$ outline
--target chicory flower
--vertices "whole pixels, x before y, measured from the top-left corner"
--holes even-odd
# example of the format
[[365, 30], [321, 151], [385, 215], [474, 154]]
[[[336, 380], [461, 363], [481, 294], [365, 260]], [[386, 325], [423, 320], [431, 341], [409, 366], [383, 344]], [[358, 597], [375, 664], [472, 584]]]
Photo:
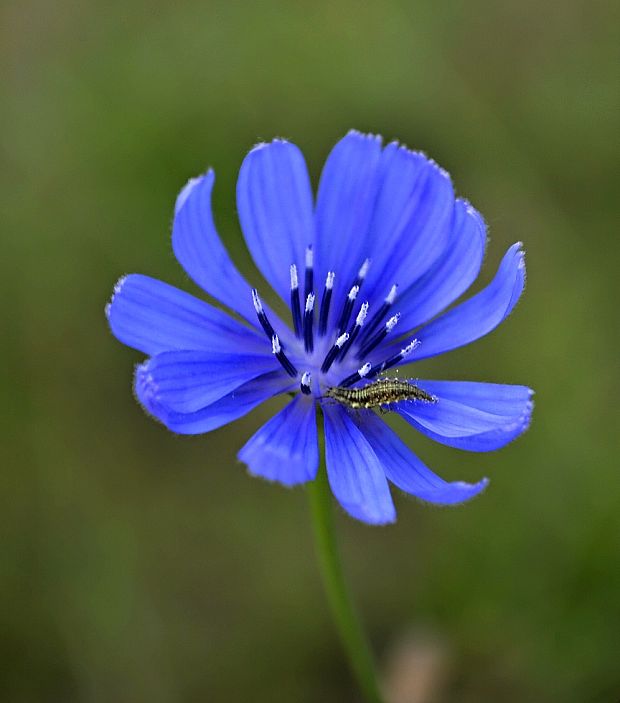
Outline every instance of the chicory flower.
[[[487, 478], [473, 484], [444, 481], [429, 469], [368, 404], [357, 407], [329, 396], [329, 389], [361, 389], [378, 382], [386, 371], [466, 345], [489, 333], [511, 313], [523, 290], [526, 275], [521, 243], [509, 247], [492, 282], [477, 294], [446, 311], [476, 280], [485, 254], [486, 226], [480, 214], [466, 201], [455, 196], [449, 175], [425, 156], [392, 142], [383, 148], [380, 137], [351, 132], [333, 148], [323, 170], [315, 203], [303, 155], [295, 145], [281, 139], [254, 147], [242, 163], [237, 185], [237, 207], [246, 245], [264, 278], [290, 309], [289, 321], [275, 314], [235, 267], [216, 232], [211, 209], [213, 171], [188, 182], [176, 201], [172, 238], [174, 254], [192, 280], [236, 317], [174, 287], [144, 275], [132, 274], [121, 279], [106, 310], [111, 330], [120, 341], [150, 357], [135, 370], [135, 394], [145, 410], [179, 435], [206, 433], [241, 417], [272, 396], [291, 395], [284, 408], [255, 433], [238, 453], [252, 474], [290, 486], [314, 480], [319, 464], [316, 405], [322, 409], [327, 473], [333, 495], [351, 516], [378, 525], [396, 520], [389, 484], [432, 504], [458, 504], [484, 490]], [[501, 448], [529, 426], [533, 393], [525, 386], [415, 379], [418, 396], [397, 400], [386, 397], [377, 409], [393, 411], [420, 432], [441, 443], [469, 451], [483, 452]]]

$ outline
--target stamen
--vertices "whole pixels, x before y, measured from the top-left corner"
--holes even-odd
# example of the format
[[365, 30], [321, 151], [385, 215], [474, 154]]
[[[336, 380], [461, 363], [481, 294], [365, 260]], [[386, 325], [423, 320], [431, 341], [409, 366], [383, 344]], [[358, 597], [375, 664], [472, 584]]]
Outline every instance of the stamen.
[[378, 345], [396, 325], [400, 317], [400, 313], [397, 313], [389, 319], [381, 330], [380, 330], [365, 343], [357, 353], [356, 357], [361, 358], [366, 357], [370, 352], [378, 346]]
[[373, 378], [385, 371], [391, 368], [410, 355], [420, 344], [419, 340], [415, 339], [405, 347], [397, 354], [389, 358], [381, 364], [375, 365], [367, 375], [369, 378]]
[[256, 289], [251, 289], [252, 297], [255, 310], [260, 323], [267, 336], [272, 339], [275, 334], [275, 332], [264, 311], [260, 298]]
[[339, 385], [341, 387], [347, 387], [357, 382], [368, 375], [372, 367], [372, 365], [368, 362], [361, 367], [353, 374], [343, 380]]
[[360, 330], [363, 326], [368, 313], [369, 302], [363, 303], [357, 316], [355, 324], [351, 332], [349, 339], [343, 347], [339, 357], [341, 360], [344, 358], [359, 334]]
[[371, 261], [368, 257], [362, 264], [358, 272], [357, 278], [354, 284], [361, 286], [361, 284], [364, 280], [367, 274]]
[[364, 378], [369, 372], [371, 368], [371, 366], [370, 362], [367, 362], [359, 369], [357, 373], [359, 374], [361, 378]]
[[368, 312], [369, 302], [363, 303], [356, 319], [356, 326], [360, 327], [363, 326]]
[[335, 344], [331, 348], [325, 358], [321, 367], [321, 372], [326, 373], [333, 363], [339, 353], [341, 349], [349, 338], [349, 334], [345, 332], [337, 338]]
[[386, 297], [385, 301], [388, 305], [392, 305], [394, 302], [396, 298], [398, 286], [395, 283], [390, 290], [387, 297]]
[[313, 290], [313, 251], [311, 246], [307, 246], [305, 254], [305, 296], [307, 297]]
[[261, 301], [256, 289], [251, 290], [252, 295], [253, 303], [257, 315], [263, 314], [263, 309]]
[[361, 266], [345, 301], [338, 323], [338, 327], [339, 333], [342, 333], [348, 325], [350, 316], [357, 296], [364, 281], [371, 263], [370, 259], [366, 258]]
[[348, 325], [355, 300], [364, 281], [370, 266], [371, 261], [367, 257], [362, 264], [355, 279], [344, 304], [338, 324], [339, 333], [345, 332], [344, 331]]
[[319, 335], [324, 336], [326, 332], [333, 287], [335, 277], [335, 273], [330, 271], [327, 275], [323, 295], [321, 302], [319, 325]]
[[344, 305], [338, 325], [339, 334], [342, 334], [347, 327], [356, 297], [359, 292], [359, 285], [354, 285], [350, 290]]
[[303, 325], [304, 329], [304, 344], [306, 352], [313, 352], [313, 330], [314, 310], [315, 294], [311, 293], [307, 296], [306, 300]]
[[302, 322], [299, 293], [297, 268], [295, 264], [291, 264], [290, 269], [291, 295], [291, 307], [295, 334], [299, 339], [302, 335]]
[[311, 395], [311, 378], [312, 378], [310, 373], [306, 371], [302, 376], [300, 386], [302, 394]]
[[383, 303], [377, 312], [366, 326], [365, 335], [365, 341], [373, 333], [382, 321], [394, 302], [396, 298], [398, 286], [395, 283], [391, 288]]
[[288, 374], [293, 377], [297, 376], [297, 370], [285, 354], [283, 350], [278, 336], [275, 333], [272, 337], [272, 352], [276, 357]]

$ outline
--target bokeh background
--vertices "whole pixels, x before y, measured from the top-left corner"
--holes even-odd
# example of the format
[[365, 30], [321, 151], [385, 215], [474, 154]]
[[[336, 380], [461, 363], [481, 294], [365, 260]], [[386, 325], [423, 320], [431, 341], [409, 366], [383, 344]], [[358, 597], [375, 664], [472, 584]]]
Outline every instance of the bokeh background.
[[338, 516], [347, 570], [387, 680], [419, 671], [430, 683], [411, 703], [615, 703], [620, 697], [620, 478], [618, 462], [618, 275], [620, 247], [618, 234], [620, 13], [613, 2], [397, 2], [105, 1], [4, 0], [0, 17], [0, 131], [2, 423], [0, 597], [0, 699], [11, 702], [329, 702], [359, 700], [329, 618], [315, 564], [304, 490], [289, 491], [248, 477], [236, 460], [236, 449], [273, 411], [268, 407], [206, 437], [177, 438], [145, 416], [130, 394], [132, 368], [141, 356], [117, 343], [108, 331], [102, 309], [121, 273], [144, 272], [197, 292], [173, 258], [168, 235], [175, 196], [187, 179], [212, 165], [218, 174], [214, 200], [218, 229], [244, 271], [254, 276], [236, 221], [233, 184], [244, 153], [257, 141], [285, 135], [303, 147], [315, 182], [328, 149], [351, 127], [380, 133], [426, 151], [451, 172], [459, 191], [487, 216], [491, 239], [481, 285], [489, 280], [506, 246], [520, 238], [526, 245], [529, 275], [526, 296], [506, 324], [477, 344], [425, 363], [419, 375], [529, 384], [537, 390], [534, 425], [522, 439], [496, 454], [468, 455], [406, 432], [412, 447], [447, 478], [493, 479], [487, 495], [460, 509], [435, 509], [398, 496], [399, 521], [377, 530]]

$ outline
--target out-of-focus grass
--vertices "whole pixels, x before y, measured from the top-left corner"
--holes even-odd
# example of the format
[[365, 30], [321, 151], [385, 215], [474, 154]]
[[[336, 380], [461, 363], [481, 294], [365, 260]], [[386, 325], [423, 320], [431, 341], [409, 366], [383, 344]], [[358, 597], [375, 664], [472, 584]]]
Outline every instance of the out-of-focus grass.
[[62, 3], [5, 1], [1, 9], [0, 205], [4, 216], [2, 256], [3, 466], [0, 692], [6, 701], [353, 701], [352, 684], [327, 617], [314, 565], [303, 490], [289, 491], [247, 478], [235, 459], [236, 449], [271, 412], [267, 408], [208, 436], [178, 439], [144, 416], [130, 395], [131, 368], [141, 357], [114, 341], [106, 327], [102, 308], [118, 275], [141, 271], [194, 290], [169, 251], [169, 225], [174, 197], [187, 178], [213, 165], [218, 177], [214, 200], [220, 233], [245, 271], [253, 272], [235, 221], [234, 182], [242, 156], [254, 142], [282, 134], [304, 148], [315, 181], [328, 148], [350, 127], [375, 131], [425, 150], [451, 172], [459, 191], [485, 213], [492, 238], [483, 279], [488, 281], [506, 245], [522, 238], [528, 253], [528, 291], [513, 316], [500, 330], [474, 346], [425, 363], [419, 375], [528, 383], [538, 391], [534, 423], [528, 435], [498, 454], [474, 456], [434, 445], [402, 428], [421, 456], [446, 477], [493, 478], [488, 494], [463, 509], [437, 510], [398, 497], [399, 523], [387, 529], [371, 529], [341, 518], [347, 568], [380, 652], [403, 630], [426, 628], [450, 643], [452, 665], [446, 703], [495, 700], [577, 703], [615, 700], [620, 694], [620, 618], [617, 323], [619, 142], [618, 17], [610, 2], [406, 3], [162, 2]]

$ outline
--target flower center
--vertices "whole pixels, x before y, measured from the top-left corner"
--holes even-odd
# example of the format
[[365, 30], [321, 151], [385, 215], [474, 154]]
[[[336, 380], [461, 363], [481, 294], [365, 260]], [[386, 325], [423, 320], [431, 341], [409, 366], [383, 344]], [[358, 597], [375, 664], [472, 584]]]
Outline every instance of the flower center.
[[[350, 287], [340, 311], [331, 310], [336, 273], [330, 270], [327, 274], [319, 306], [314, 289], [314, 264], [312, 247], [308, 247], [305, 254], [304, 303], [302, 311], [298, 270], [295, 264], [290, 265], [290, 305], [295, 338], [285, 345], [270, 323], [256, 289], [252, 290], [253, 303], [260, 324], [272, 344], [272, 352], [286, 372], [292, 377], [300, 377], [300, 390], [303, 394], [320, 396], [325, 389], [334, 387], [347, 388], [364, 379], [370, 380], [396, 365], [413, 352], [420, 342], [412, 340], [398, 352], [378, 363], [371, 363], [368, 358], [395, 328], [401, 315], [397, 312], [385, 320], [396, 300], [398, 287], [394, 284], [378, 309], [371, 316], [369, 301], [361, 303], [352, 322], [352, 316], [371, 263], [368, 258], [364, 261]], [[330, 313], [337, 313], [335, 324], [330, 325]], [[314, 321], [318, 313], [318, 327], [316, 331]]]

